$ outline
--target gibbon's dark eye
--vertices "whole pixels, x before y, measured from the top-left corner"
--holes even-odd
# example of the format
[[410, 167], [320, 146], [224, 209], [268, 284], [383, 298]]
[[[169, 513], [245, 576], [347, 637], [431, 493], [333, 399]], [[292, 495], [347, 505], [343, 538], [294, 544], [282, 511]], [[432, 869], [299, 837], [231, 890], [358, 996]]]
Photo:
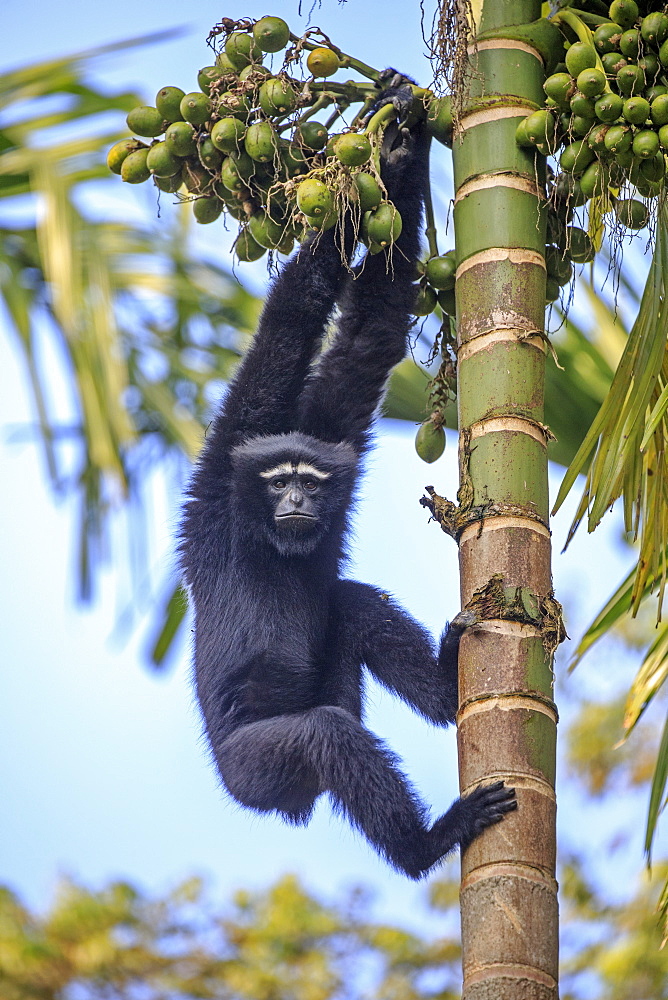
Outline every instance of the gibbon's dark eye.
[[272, 483], [273, 488], [282, 492], [286, 487], [286, 482], [281, 479], [275, 479]]
[[308, 479], [303, 482], [304, 489], [308, 491], [314, 491], [318, 489], [318, 484], [314, 479]]

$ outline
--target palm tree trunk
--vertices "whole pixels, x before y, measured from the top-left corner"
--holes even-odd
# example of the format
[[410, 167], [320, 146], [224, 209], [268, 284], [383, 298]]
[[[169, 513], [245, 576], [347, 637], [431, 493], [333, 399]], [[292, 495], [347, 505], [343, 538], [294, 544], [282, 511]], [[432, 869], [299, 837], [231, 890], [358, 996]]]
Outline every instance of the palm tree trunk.
[[[544, 65], [536, 48], [510, 29], [508, 37], [480, 40], [470, 89], [453, 146], [456, 197], [454, 215], [456, 237], [461, 508], [468, 522], [459, 535], [462, 606], [478, 608], [482, 622], [463, 637], [460, 655], [459, 765], [462, 792], [500, 777], [517, 789], [518, 810], [484, 833], [463, 855], [461, 901], [465, 1000], [553, 1000], [557, 997], [558, 915], [555, 874], [555, 777], [556, 711], [552, 698], [552, 650], [546, 640], [552, 589], [548, 522], [547, 433], [543, 424], [545, 275], [545, 221], [542, 206], [542, 159], [515, 144], [515, 126], [543, 100]], [[504, 34], [504, 28], [540, 18], [541, 4], [532, 0], [484, 0], [479, 25], [480, 33]]]

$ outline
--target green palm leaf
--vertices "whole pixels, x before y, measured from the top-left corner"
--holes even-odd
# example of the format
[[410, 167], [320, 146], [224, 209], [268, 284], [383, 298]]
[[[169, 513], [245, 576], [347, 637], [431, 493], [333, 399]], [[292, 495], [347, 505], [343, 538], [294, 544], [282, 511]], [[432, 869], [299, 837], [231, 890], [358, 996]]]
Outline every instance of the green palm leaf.
[[648, 588], [659, 588], [659, 617], [666, 580], [665, 540], [668, 536], [668, 477], [664, 456], [668, 425], [666, 421], [668, 373], [666, 346], [668, 335], [668, 307], [663, 303], [668, 281], [668, 220], [665, 207], [661, 210], [652, 262], [637, 316], [608, 394], [564, 478], [554, 508], [555, 512], [560, 507], [579, 474], [586, 473], [586, 484], [568, 536], [569, 541], [583, 518], [587, 516], [588, 528], [591, 532], [617, 499], [622, 496], [626, 530], [640, 538], [640, 552], [631, 599], [631, 610], [635, 613]]
[[[174, 212], [157, 226], [120, 224], [113, 219], [89, 218], [84, 208], [91, 181], [122, 193], [119, 179], [110, 175], [105, 163], [108, 146], [126, 133], [124, 116], [142, 98], [126, 92], [105, 93], [86, 79], [91, 62], [102, 53], [170, 37], [174, 32], [163, 33], [0, 74], [0, 108], [11, 111], [0, 134], [0, 200], [8, 206], [17, 195], [33, 194], [35, 214], [24, 226], [0, 227], [0, 289], [28, 374], [36, 417], [34, 432], [42, 443], [53, 488], [77, 498], [79, 511], [78, 591], [82, 599], [90, 598], [104, 553], [109, 521], [122, 506], [141, 515], [142, 486], [152, 465], [170, 455], [195, 455], [209, 414], [205, 389], [212, 376], [227, 378], [241, 352], [242, 340], [255, 326], [259, 305], [227, 269], [186, 254], [190, 212]], [[72, 386], [74, 416], [65, 422], [48, 403], [54, 372], [45, 372], [42, 347], [45, 335], [57, 342], [63, 375]], [[132, 550], [141, 551], [142, 517], [128, 518]], [[118, 127], [109, 124], [109, 110], [118, 112]], [[143, 583], [147, 568], [138, 568]]]

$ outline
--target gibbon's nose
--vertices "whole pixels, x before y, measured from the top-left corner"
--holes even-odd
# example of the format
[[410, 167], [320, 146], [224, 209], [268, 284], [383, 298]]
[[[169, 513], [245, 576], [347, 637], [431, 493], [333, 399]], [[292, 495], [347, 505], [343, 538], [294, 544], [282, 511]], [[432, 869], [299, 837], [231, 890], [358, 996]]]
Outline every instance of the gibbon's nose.
[[300, 507], [303, 503], [303, 495], [301, 491], [296, 489], [293, 489], [290, 494], [290, 500], [292, 504], [296, 507]]

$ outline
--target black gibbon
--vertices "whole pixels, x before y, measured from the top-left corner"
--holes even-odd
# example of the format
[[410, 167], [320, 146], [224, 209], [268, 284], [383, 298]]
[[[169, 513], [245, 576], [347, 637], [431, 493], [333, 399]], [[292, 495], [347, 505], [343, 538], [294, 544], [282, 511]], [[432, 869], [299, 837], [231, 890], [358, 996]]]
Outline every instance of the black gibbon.
[[[196, 688], [213, 757], [225, 787], [240, 804], [262, 812], [275, 810], [293, 824], [307, 823], [318, 796], [324, 792], [390, 864], [417, 879], [457, 845], [465, 845], [516, 806], [514, 790], [497, 781], [459, 799], [434, 824], [386, 745], [361, 724], [363, 668], [432, 723], [443, 726], [454, 721], [457, 704], [457, 657], [459, 637], [471, 618], [464, 613], [444, 633], [437, 655], [425, 630], [390, 599], [371, 586], [341, 578], [347, 522], [360, 465], [390, 370], [405, 356], [414, 298], [423, 200], [428, 168], [428, 144], [421, 125], [409, 132], [395, 123], [384, 143], [382, 174], [389, 196], [401, 214], [404, 228], [391, 253], [368, 254], [353, 278], [342, 259], [342, 243], [351, 256], [355, 239], [330, 230], [310, 239], [284, 267], [269, 294], [255, 338], [215, 418], [191, 483], [182, 523], [181, 560], [194, 611]], [[319, 355], [325, 329], [336, 304], [341, 308], [332, 346]]]

